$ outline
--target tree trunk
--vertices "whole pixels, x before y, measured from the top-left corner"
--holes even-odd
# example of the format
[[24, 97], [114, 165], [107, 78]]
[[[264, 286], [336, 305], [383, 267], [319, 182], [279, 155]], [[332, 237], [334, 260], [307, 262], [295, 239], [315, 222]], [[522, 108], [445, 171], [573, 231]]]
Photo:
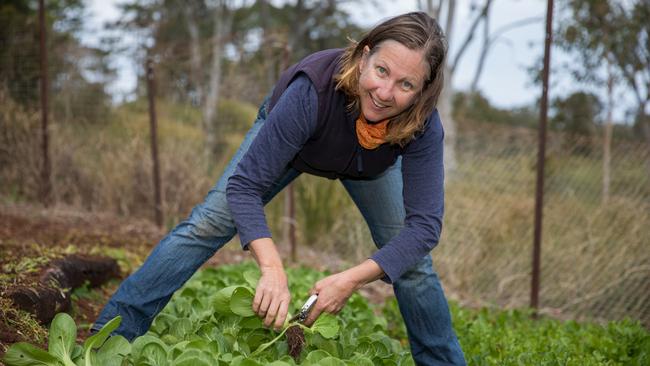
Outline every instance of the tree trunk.
[[227, 31], [230, 27], [231, 15], [228, 10], [226, 3], [222, 0], [217, 5], [215, 11], [215, 20], [214, 31], [212, 37], [212, 60], [210, 70], [206, 96], [203, 108], [203, 125], [205, 136], [205, 151], [206, 161], [209, 167], [214, 159], [213, 152], [219, 152], [221, 149], [217, 146], [218, 142], [217, 135], [218, 129], [215, 122], [217, 118], [217, 107], [219, 99], [221, 76], [223, 47]]
[[489, 22], [489, 9], [487, 9], [484, 19], [484, 23], [483, 42], [480, 56], [474, 76], [469, 90], [473, 93], [476, 93], [478, 89], [478, 81], [482, 72], [490, 45]]
[[197, 22], [196, 12], [191, 3], [182, 7], [185, 15], [188, 32], [190, 35], [190, 68], [191, 66], [190, 74], [191, 90], [196, 94], [192, 97], [192, 101], [195, 105], [199, 104], [203, 99], [203, 95], [200, 80], [200, 75], [202, 68], [202, 61], [200, 49], [200, 37]]
[[260, 8], [260, 20], [263, 33], [265, 47], [263, 47], [265, 69], [266, 73], [266, 84], [264, 91], [267, 93], [271, 91], [276, 81], [276, 68], [273, 55], [273, 43], [274, 39], [270, 33], [270, 26], [269, 22], [270, 16], [270, 12], [269, 5], [267, 0], [259, 0]]
[[[449, 64], [449, 52], [445, 61], [444, 86], [438, 101], [438, 108], [445, 132], [444, 149], [444, 160], [445, 174], [446, 178], [452, 180], [457, 169], [456, 146], [456, 123], [453, 118], [452, 101], [454, 91], [452, 83], [453, 73], [452, 69]], [[455, 15], [455, 0], [448, 0], [447, 18], [444, 31], [448, 41], [451, 39], [453, 31], [453, 23]], [[431, 15], [440, 14], [441, 5], [438, 9], [431, 8], [427, 9]], [[428, 1], [428, 5], [432, 4]]]
[[444, 145], [444, 159], [445, 175], [447, 179], [452, 179], [457, 170], [456, 143], [457, 132], [456, 123], [453, 117], [452, 105], [453, 89], [451, 82], [451, 77], [448, 66], [445, 70], [444, 86], [438, 101], [438, 110], [442, 121], [445, 134]]
[[603, 151], [603, 178], [602, 201], [603, 204], [607, 204], [610, 194], [610, 188], [611, 174], [610, 170], [611, 162], [611, 145], [613, 125], [612, 118], [612, 110], [614, 105], [613, 98], [613, 79], [612, 66], [611, 62], [608, 62], [608, 72], [607, 93], [608, 97], [607, 110], [607, 115], [604, 128]]

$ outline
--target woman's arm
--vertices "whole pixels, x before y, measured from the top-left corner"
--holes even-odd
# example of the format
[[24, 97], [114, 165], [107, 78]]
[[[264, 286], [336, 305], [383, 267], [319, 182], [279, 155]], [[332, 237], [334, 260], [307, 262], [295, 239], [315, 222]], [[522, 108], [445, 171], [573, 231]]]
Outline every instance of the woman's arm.
[[441, 233], [444, 208], [444, 184], [443, 145], [444, 133], [437, 111], [433, 111], [422, 134], [406, 146], [402, 159], [403, 195], [406, 216], [403, 229], [385, 245], [374, 253], [371, 257], [386, 273], [385, 281], [392, 282], [396, 280], [407, 270], [412, 267], [437, 245]]
[[279, 253], [272, 239], [264, 214], [262, 197], [285, 172], [288, 165], [314, 131], [317, 119], [317, 95], [312, 83], [306, 76], [299, 76], [289, 86], [280, 98], [230, 178], [226, 190], [226, 195], [233, 220], [238, 231], [243, 248], [250, 249], [261, 270], [261, 276], [257, 286], [252, 309], [260, 316], [264, 318], [264, 325], [279, 328], [284, 324], [290, 300], [286, 276]]
[[314, 86], [306, 76], [300, 75], [291, 83], [268, 115], [264, 124], [237, 166], [229, 180], [226, 190], [226, 195], [230, 211], [244, 249], [248, 249], [248, 244], [255, 239], [272, 237], [265, 219], [263, 204], [263, 197], [286, 171], [287, 167], [308, 139], [313, 135], [317, 122], [318, 99]]

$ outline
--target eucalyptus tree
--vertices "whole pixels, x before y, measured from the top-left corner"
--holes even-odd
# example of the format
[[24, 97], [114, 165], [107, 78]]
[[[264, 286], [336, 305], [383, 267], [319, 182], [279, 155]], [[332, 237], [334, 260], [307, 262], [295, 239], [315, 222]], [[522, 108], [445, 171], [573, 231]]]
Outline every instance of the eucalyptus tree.
[[[318, 49], [346, 46], [348, 36], [356, 36], [360, 30], [339, 6], [342, 1], [315, 1], [301, 0], [277, 4], [262, 0], [201, 0], [189, 2], [177, 0], [133, 0], [121, 4], [122, 18], [111, 26], [136, 37], [135, 48], [128, 50], [141, 66], [145, 57], [152, 57], [156, 62], [156, 76], [159, 86], [159, 95], [170, 100], [194, 105], [202, 111], [202, 125], [205, 133], [207, 154], [219, 154], [223, 128], [219, 122], [217, 105], [223, 96], [257, 103], [271, 88], [281, 68], [303, 56]], [[114, 47], [120, 45], [119, 40], [113, 42]]]
[[[51, 89], [54, 119], [97, 121], [105, 115], [110, 99], [104, 88], [114, 75], [107, 63], [106, 54], [99, 49], [83, 45], [81, 40], [86, 12], [85, 3], [80, 0], [54, 0], [45, 2], [45, 7], [48, 56], [48, 67], [51, 83]], [[39, 30], [37, 13], [38, 9], [37, 2], [25, 0], [3, 1], [0, 5], [0, 76], [0, 88], [4, 88], [11, 99], [29, 107], [37, 107], [39, 98]]]
[[578, 62], [571, 65], [569, 71], [577, 81], [596, 86], [607, 88], [607, 115], [604, 132], [603, 147], [603, 202], [607, 201], [609, 193], [610, 171], [610, 154], [613, 125], [612, 114], [615, 104], [613, 95], [615, 87], [624, 87], [631, 91], [635, 99], [633, 110], [635, 129], [650, 144], [650, 22], [650, 1], [646, 0], [623, 1], [603, 0], [565, 0], [562, 4], [561, 17], [557, 31], [558, 44], [566, 51], [573, 55], [577, 56]]
[[[535, 17], [518, 19], [495, 30], [490, 29], [490, 14], [494, 4], [494, 0], [470, 1], [470, 15], [469, 26], [465, 34], [461, 37], [457, 47], [452, 47], [452, 39], [455, 39], [455, 23], [457, 16], [457, 0], [418, 0], [418, 7], [439, 21], [444, 31], [449, 44], [449, 51], [446, 61], [444, 87], [438, 103], [438, 107], [445, 129], [445, 169], [448, 177], [453, 178], [457, 166], [456, 151], [456, 123], [453, 117], [452, 109], [453, 107], [452, 98], [454, 94], [453, 79], [460, 63], [466, 56], [466, 52], [471, 44], [476, 41], [478, 33], [482, 31], [482, 39], [480, 55], [475, 63], [476, 67], [470, 91], [473, 93], [477, 92], [477, 85], [483, 71], [486, 60], [490, 50], [506, 33], [520, 27], [535, 23], [541, 23], [543, 17]], [[452, 48], [455, 52], [451, 52]]]

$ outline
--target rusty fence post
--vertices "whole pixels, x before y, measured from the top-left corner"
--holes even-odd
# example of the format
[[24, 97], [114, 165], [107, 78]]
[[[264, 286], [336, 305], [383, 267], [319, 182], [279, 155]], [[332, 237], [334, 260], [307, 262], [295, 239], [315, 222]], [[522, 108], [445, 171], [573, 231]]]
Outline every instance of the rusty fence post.
[[149, 110], [150, 122], [151, 150], [153, 166], [153, 172], [152, 172], [154, 188], [154, 211], [156, 224], [161, 228], [163, 225], [163, 214], [162, 209], [161, 186], [158, 151], [157, 134], [157, 120], [155, 104], [155, 96], [156, 92], [153, 65], [153, 61], [151, 57], [147, 57], [146, 64], [146, 69], [147, 89]]
[[543, 75], [543, 85], [542, 96], [540, 106], [540, 118], [538, 148], [537, 171], [536, 192], [535, 207], [534, 230], [533, 255], [532, 266], [530, 306], [534, 309], [536, 317], [539, 304], [540, 273], [541, 265], [541, 244], [543, 209], [544, 187], [544, 173], [546, 142], [546, 135], [548, 108], [548, 94], [551, 46], [552, 40], [552, 28], [553, 0], [547, 0], [546, 28], [544, 58]]
[[49, 87], [48, 76], [48, 57], [46, 43], [47, 36], [46, 31], [45, 17], [44, 0], [39, 0], [38, 9], [40, 41], [40, 93], [41, 115], [41, 147], [42, 155], [41, 178], [41, 198], [42, 202], [46, 207], [50, 205], [52, 200], [51, 164], [49, 153], [48, 104], [48, 91]]

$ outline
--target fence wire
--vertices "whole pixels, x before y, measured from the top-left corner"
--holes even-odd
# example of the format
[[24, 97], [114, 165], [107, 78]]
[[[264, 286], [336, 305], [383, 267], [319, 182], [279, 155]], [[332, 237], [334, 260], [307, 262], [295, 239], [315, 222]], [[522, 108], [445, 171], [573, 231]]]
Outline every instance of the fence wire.
[[[541, 312], [565, 319], [609, 320], [631, 318], [650, 326], [650, 148], [640, 140], [613, 138], [609, 197], [603, 194], [603, 140], [599, 137], [577, 137], [550, 131], [547, 149], [542, 243]], [[459, 129], [456, 147], [457, 169], [446, 177], [446, 209], [441, 242], [431, 254], [449, 297], [471, 306], [522, 307], [529, 305], [537, 144], [536, 129], [484, 123], [466, 123]], [[59, 73], [52, 82], [51, 122], [54, 201], [92, 211], [110, 212], [127, 217], [151, 217], [152, 185], [148, 141], [146, 97], [118, 106], [107, 104], [100, 87], [91, 83], [77, 90], [71, 86], [82, 77], [71, 73]], [[221, 102], [216, 123], [229, 123], [221, 141], [226, 147], [214, 162], [204, 156], [201, 108], [167, 99], [158, 100], [164, 209], [170, 227], [182, 220], [209, 189], [255, 117], [256, 107], [244, 101], [265, 92], [244, 87], [238, 99], [234, 88], [224, 88], [229, 99]], [[13, 48], [2, 53], [3, 76], [11, 76], [0, 85], [0, 190], [5, 200], [38, 201], [39, 177], [38, 55], [32, 47], [20, 46], [33, 43], [33, 33], [17, 33], [2, 41]], [[344, 264], [364, 259], [373, 251], [372, 240], [362, 218], [338, 182], [303, 176], [296, 183], [296, 225], [299, 250], [316, 249]], [[280, 239], [285, 223], [282, 194], [266, 208], [270, 225]], [[231, 65], [223, 85], [238, 85], [234, 76], [244, 72]]]

